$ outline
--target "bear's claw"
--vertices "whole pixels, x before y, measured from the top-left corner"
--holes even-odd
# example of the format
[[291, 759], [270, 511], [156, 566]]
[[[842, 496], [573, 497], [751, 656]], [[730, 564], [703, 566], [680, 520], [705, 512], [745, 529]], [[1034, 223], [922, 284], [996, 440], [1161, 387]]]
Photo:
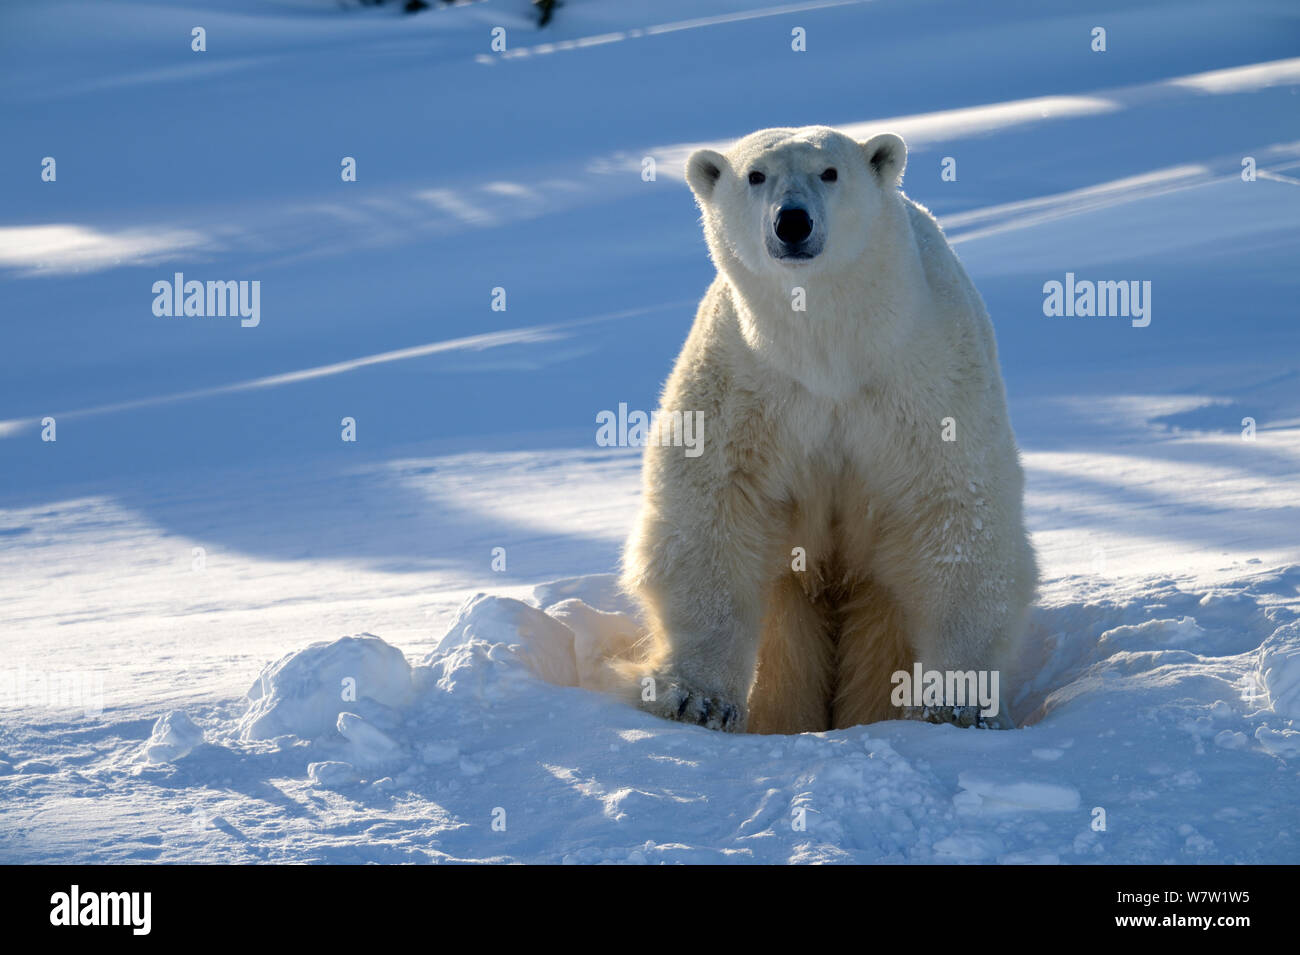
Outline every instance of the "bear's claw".
[[965, 728], [973, 727], [987, 729], [1014, 729], [1014, 724], [1002, 709], [996, 716], [985, 716], [981, 714], [981, 707], [973, 706], [920, 706], [902, 707], [902, 718], [940, 724], [948, 723]]
[[664, 718], [726, 732], [742, 732], [743, 714], [739, 707], [716, 696], [693, 690], [677, 682], [670, 682], [657, 700], [644, 702], [643, 708]]

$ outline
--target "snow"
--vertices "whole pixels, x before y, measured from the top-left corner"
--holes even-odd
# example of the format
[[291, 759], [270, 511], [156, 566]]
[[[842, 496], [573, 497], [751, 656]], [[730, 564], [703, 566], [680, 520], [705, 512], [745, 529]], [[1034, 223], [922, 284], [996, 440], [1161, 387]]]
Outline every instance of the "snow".
[[1005, 779], [985, 772], [971, 771], [958, 774], [958, 784], [962, 789], [952, 799], [960, 812], [974, 812], [1074, 811], [1080, 805], [1080, 794], [1075, 788], [1041, 780], [1031, 780], [1015, 777]]
[[560, 622], [522, 601], [479, 594], [461, 610], [448, 633], [424, 662], [434, 664], [454, 649], [474, 644], [503, 645], [504, 652], [517, 656], [522, 664], [539, 679], [562, 686], [578, 686], [578, 675], [573, 633]]
[[[0, 361], [0, 862], [457, 862], [1295, 863], [1300, 860], [1300, 334], [1296, 322], [1300, 155], [1295, 10], [1259, 0], [1233, 6], [1148, 0], [1038, 9], [1001, 0], [972, 9], [933, 2], [567, 1], [544, 34], [530, 28], [524, 0], [490, 0], [411, 16], [302, 0], [9, 3], [0, 48], [7, 65], [0, 292], [7, 344]], [[1027, 475], [1027, 512], [1045, 578], [1008, 699], [1019, 729], [999, 733], [899, 721], [795, 737], [734, 736], [660, 721], [606, 694], [609, 656], [636, 639], [638, 620], [612, 576], [640, 494], [638, 449], [597, 445], [597, 414], [621, 406], [650, 411], [712, 272], [679, 166], [687, 153], [764, 126], [815, 122], [904, 133], [912, 149], [904, 188], [937, 214], [990, 307]], [[154, 317], [150, 287], [178, 271], [190, 279], [261, 281], [261, 321]], [[1152, 322], [1044, 316], [1043, 283], [1078, 278], [1151, 281]], [[507, 26], [511, 56], [488, 55], [494, 25]], [[341, 157], [357, 157], [358, 182], [339, 181]], [[790, 52], [792, 27], [808, 30], [808, 53]], [[208, 30], [208, 53], [189, 50], [194, 25]], [[1107, 27], [1108, 52], [1088, 49], [1097, 24]], [[57, 181], [39, 181], [44, 156], [58, 159]], [[940, 180], [942, 158], [957, 159], [957, 181]], [[45, 416], [57, 419], [57, 442], [40, 440]]]
[[189, 755], [204, 739], [203, 732], [184, 711], [171, 711], [159, 718], [144, 749], [143, 760], [147, 765], [157, 765], [172, 762]]
[[1266, 695], [1268, 710], [1289, 722], [1300, 721], [1300, 626], [1293, 623], [1276, 631], [1261, 645], [1256, 672], [1258, 685]]
[[402, 652], [373, 635], [364, 634], [327, 643], [316, 643], [267, 667], [246, 695], [251, 705], [239, 724], [241, 740], [260, 740], [289, 735], [312, 739], [343, 728], [341, 714], [351, 701], [376, 713], [407, 706], [413, 693], [411, 668]]
[[325, 760], [308, 764], [307, 774], [313, 785], [325, 789], [343, 788], [357, 782], [359, 778], [354, 766], [346, 762], [331, 760]]

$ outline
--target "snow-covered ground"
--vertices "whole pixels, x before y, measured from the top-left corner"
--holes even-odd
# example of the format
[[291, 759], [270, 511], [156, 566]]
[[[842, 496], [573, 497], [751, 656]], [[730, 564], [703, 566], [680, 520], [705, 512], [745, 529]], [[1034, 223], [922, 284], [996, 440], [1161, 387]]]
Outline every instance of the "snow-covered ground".
[[[492, 0], [414, 15], [310, 0], [10, 1], [0, 13], [4, 129], [0, 171], [0, 862], [506, 860], [540, 862], [1300, 862], [1300, 98], [1300, 12], [1291, 2], [1107, 2], [1071, 4], [716, 0], [568, 0], [545, 32], [532, 28], [525, 0]], [[735, 736], [666, 723], [579, 686], [595, 645], [636, 627], [610, 580], [639, 495], [637, 450], [596, 445], [598, 411], [652, 408], [711, 272], [680, 162], [694, 144], [722, 143], [759, 127], [812, 123], [902, 132], [911, 147], [905, 190], [937, 213], [991, 310], [1028, 479], [1027, 507], [1045, 578], [1011, 704], [1021, 729], [1002, 733], [894, 722], [799, 737]], [[179, 272], [189, 279], [260, 281], [260, 320], [155, 317], [151, 285]], [[1043, 284], [1078, 278], [1152, 282], [1151, 320], [1045, 317]], [[342, 157], [356, 158], [357, 182], [340, 181]], [[507, 53], [490, 50], [493, 27], [506, 27]], [[191, 51], [192, 28], [205, 28], [207, 52]]]

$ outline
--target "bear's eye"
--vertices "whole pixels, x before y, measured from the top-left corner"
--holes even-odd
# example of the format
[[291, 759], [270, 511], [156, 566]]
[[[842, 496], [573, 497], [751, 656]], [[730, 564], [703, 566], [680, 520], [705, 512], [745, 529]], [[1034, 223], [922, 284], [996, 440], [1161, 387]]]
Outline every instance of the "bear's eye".
[[833, 182], [837, 181], [837, 170], [833, 167], [825, 170], [821, 175], [821, 180], [825, 182]]
[[762, 184], [765, 180], [765, 176], [762, 172], [756, 171], [749, 172], [748, 180], [751, 185], [755, 185]]

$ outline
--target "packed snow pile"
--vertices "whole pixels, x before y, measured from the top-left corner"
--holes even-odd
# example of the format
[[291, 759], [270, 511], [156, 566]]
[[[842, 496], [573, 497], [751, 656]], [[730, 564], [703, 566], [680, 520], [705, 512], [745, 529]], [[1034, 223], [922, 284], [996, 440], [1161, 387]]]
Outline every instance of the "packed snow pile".
[[[432, 666], [454, 648], [476, 641], [504, 645], [504, 652], [516, 658], [532, 675], [558, 686], [579, 686], [591, 689], [612, 689], [619, 679], [610, 662], [629, 658], [643, 632], [627, 598], [618, 591], [615, 575], [596, 575], [544, 584], [534, 590], [533, 604], [509, 598], [478, 594], [464, 603], [447, 634], [423, 661], [426, 666]], [[615, 609], [600, 610], [585, 601], [605, 603]]]
[[1260, 648], [1256, 676], [1259, 686], [1265, 695], [1266, 708], [1289, 725], [1300, 720], [1300, 624], [1292, 624], [1282, 628], [1270, 636]]
[[[314, 644], [268, 665], [248, 696], [247, 714], [209, 729], [208, 740], [235, 753], [271, 743], [277, 774], [365, 815], [378, 807], [447, 817], [426, 845], [414, 829], [397, 838], [415, 858], [450, 858], [490, 844], [499, 857], [532, 861], [860, 861], [915, 862], [1257, 861], [1293, 857], [1297, 834], [1249, 822], [1287, 812], [1294, 778], [1283, 759], [1296, 755], [1295, 662], [1300, 652], [1300, 625], [1245, 594], [1194, 594], [1165, 585], [1157, 608], [1099, 603], [1040, 608], [1029, 641], [1039, 661], [1015, 694], [1022, 727], [1002, 732], [896, 721], [797, 737], [733, 735], [662, 721], [584, 685], [583, 675], [631, 645], [639, 625], [608, 574], [538, 585], [527, 599], [478, 594], [466, 600], [436, 648], [411, 668], [400, 651], [373, 634]], [[163, 772], [203, 735], [181, 713], [161, 718], [149, 745], [152, 772]], [[1228, 604], [1256, 620], [1253, 631], [1226, 630], [1213, 609]], [[1228, 831], [1244, 825], [1252, 830], [1245, 842], [1221, 845]], [[1270, 766], [1278, 786], [1248, 784]], [[346, 858], [369, 858], [369, 849], [351, 842]], [[1204, 623], [1181, 610], [1204, 609]]]
[[287, 656], [265, 669], [247, 695], [252, 705], [240, 725], [240, 739], [256, 740], [291, 734], [312, 740], [336, 730], [342, 702], [348, 702], [380, 721], [409, 703], [413, 694], [411, 669], [402, 653], [373, 635], [365, 634], [317, 644]]
[[[430, 751], [419, 736], [419, 712], [437, 708], [439, 698], [461, 701], [467, 706], [490, 707], [539, 690], [542, 685], [612, 690], [615, 679], [608, 666], [610, 659], [627, 657], [640, 633], [639, 623], [628, 612], [597, 610], [579, 598], [607, 600], [624, 609], [611, 574], [545, 584], [535, 589], [535, 605], [511, 598], [478, 594], [466, 600], [439, 645], [412, 669], [402, 652], [371, 633], [312, 644], [267, 666], [247, 694], [249, 708], [238, 724], [239, 741], [296, 740], [310, 745], [322, 758], [309, 764], [306, 772], [316, 786], [335, 789], [352, 785], [416, 752], [427, 758]], [[184, 713], [171, 713], [160, 719], [147, 750], [150, 764], [166, 763], [187, 754], [202, 735]], [[409, 780], [420, 772], [416, 762], [402, 778]]]
[[149, 739], [144, 748], [142, 755], [143, 762], [147, 765], [157, 765], [170, 763], [189, 755], [204, 739], [204, 733], [184, 711], [170, 711], [159, 718], [154, 725]]

